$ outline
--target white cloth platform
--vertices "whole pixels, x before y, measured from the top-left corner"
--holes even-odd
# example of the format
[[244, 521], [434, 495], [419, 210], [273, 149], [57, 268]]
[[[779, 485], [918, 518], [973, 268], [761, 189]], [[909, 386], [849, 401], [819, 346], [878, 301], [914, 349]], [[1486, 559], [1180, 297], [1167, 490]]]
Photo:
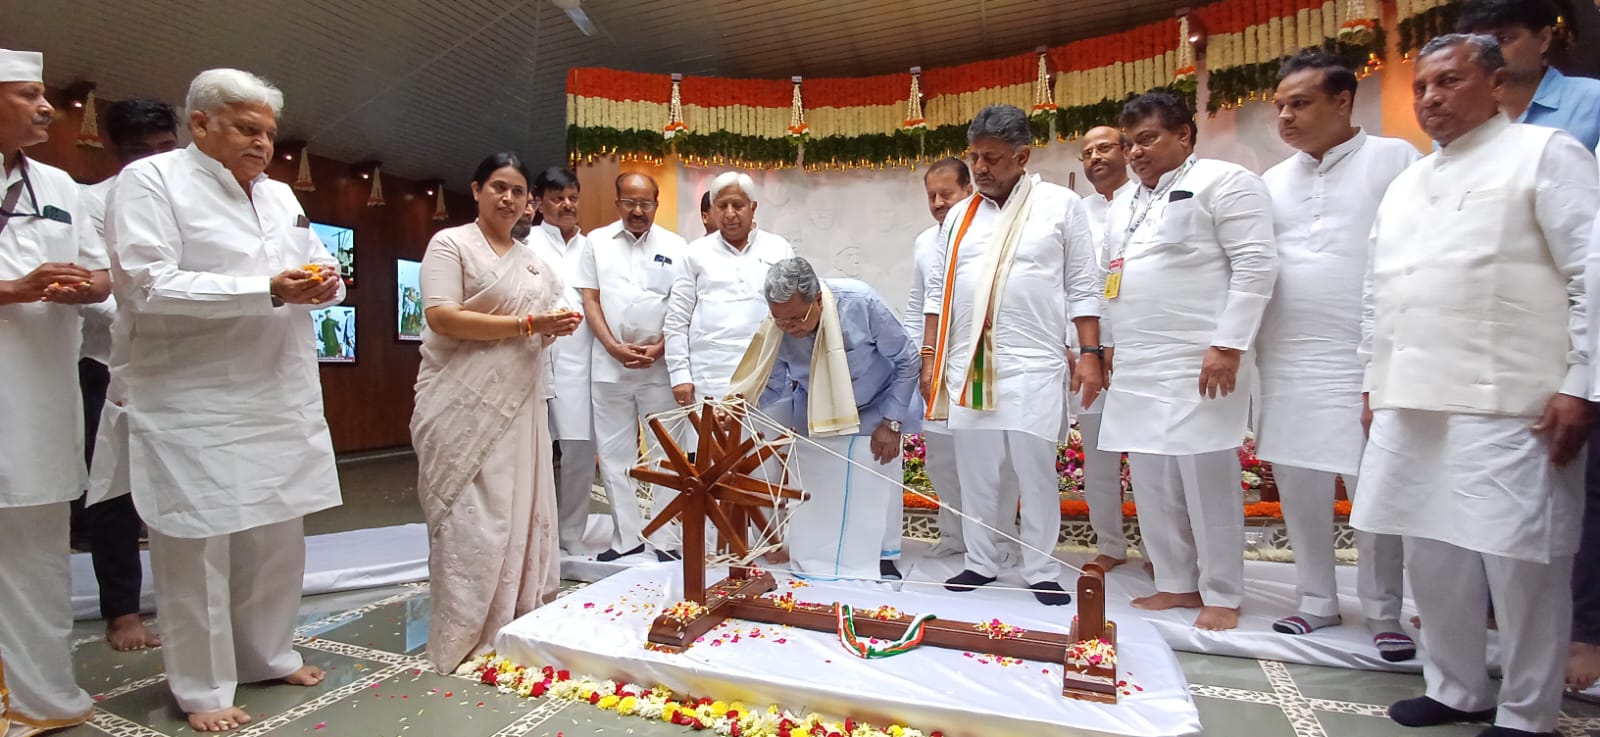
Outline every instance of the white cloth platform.
[[[1421, 673], [1424, 656], [1418, 639], [1418, 658], [1394, 664], [1379, 658], [1355, 596], [1355, 566], [1339, 566], [1337, 572], [1344, 624], [1305, 635], [1285, 635], [1270, 629], [1275, 620], [1294, 614], [1297, 601], [1293, 563], [1245, 561], [1246, 594], [1239, 628], [1225, 632], [1200, 631], [1191, 626], [1198, 610], [1182, 609], [1154, 612], [1126, 608], [1126, 612], [1148, 621], [1174, 650], [1205, 654], [1263, 659], [1315, 666]], [[899, 567], [910, 582], [897, 586], [908, 591], [945, 591], [929, 584], [939, 583], [961, 571], [962, 557], [927, 558], [931, 546], [920, 540], [906, 539]], [[649, 552], [608, 563], [595, 562], [592, 556], [562, 558], [562, 577], [595, 582], [620, 572], [657, 564]], [[1155, 593], [1154, 585], [1137, 558], [1113, 571], [1107, 578], [1107, 600], [1125, 608], [1132, 598]], [[1408, 596], [1404, 605], [1403, 624], [1408, 635], [1419, 638], [1408, 619], [1416, 613]], [[1027, 584], [1008, 569], [996, 585], [1022, 587]], [[1080, 566], [1093, 556], [1076, 553], [1058, 553], [1059, 558]], [[1065, 569], [1060, 581], [1069, 592], [1075, 589], [1076, 573]], [[1498, 651], [1496, 633], [1490, 632], [1489, 661], [1497, 664]], [[1018, 593], [980, 590], [960, 596], [1014, 596]], [[596, 533], [597, 517], [591, 517], [590, 534]], [[609, 525], [609, 521], [599, 520], [598, 525]]]
[[[387, 527], [358, 530], [306, 537], [306, 567], [302, 595], [310, 595], [376, 587], [426, 580], [428, 576], [428, 545], [426, 525], [417, 523]], [[90, 554], [85, 553], [72, 554], [72, 608], [75, 619], [96, 619], [100, 617], [98, 589]], [[148, 551], [140, 551], [143, 575], [140, 605], [143, 612], [154, 611], [154, 591]]]
[[[649, 623], [681, 586], [681, 564], [652, 562], [628, 568], [516, 620], [498, 634], [496, 651], [516, 663], [563, 668], [595, 677], [667, 686], [679, 692], [756, 705], [775, 703], [802, 713], [814, 711], [836, 719], [850, 717], [882, 726], [898, 723], [955, 737], [1035, 737], [1045, 735], [1133, 735], [1151, 737], [1201, 734], [1199, 718], [1177, 660], [1157, 632], [1122, 602], [1108, 602], [1107, 616], [1118, 623], [1120, 678], [1130, 684], [1116, 706], [1071, 700], [1061, 696], [1062, 665], [1028, 661], [1001, 663], [989, 657], [926, 646], [893, 658], [866, 661], [847, 653], [836, 635], [739, 620], [724, 623], [683, 654], [668, 654], [644, 648]], [[1066, 632], [1076, 607], [1044, 607], [1023, 592], [995, 592], [982, 596], [908, 587], [898, 592], [886, 584], [815, 582], [795, 588], [792, 579], [779, 575], [779, 588], [806, 602], [848, 602], [863, 608], [889, 604], [909, 613], [934, 612], [945, 618], [973, 621], [996, 619], [1026, 629]], [[708, 581], [721, 580], [723, 570], [710, 572]]]

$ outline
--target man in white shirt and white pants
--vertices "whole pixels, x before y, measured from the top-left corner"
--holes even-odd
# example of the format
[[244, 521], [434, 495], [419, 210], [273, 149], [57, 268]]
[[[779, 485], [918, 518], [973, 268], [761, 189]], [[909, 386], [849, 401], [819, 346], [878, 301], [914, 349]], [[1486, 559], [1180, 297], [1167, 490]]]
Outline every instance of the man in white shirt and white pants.
[[[1121, 453], [1102, 451], [1099, 444], [1105, 398], [1103, 394], [1087, 407], [1081, 407], [1081, 397], [1073, 396], [1070, 402], [1076, 411], [1083, 455], [1081, 488], [1089, 508], [1091, 526], [1096, 536], [1096, 556], [1092, 562], [1108, 572], [1127, 561], [1128, 542], [1123, 526], [1122, 502], [1123, 498]], [[1086, 177], [1096, 191], [1082, 200], [1097, 252], [1097, 262], [1105, 263], [1106, 224], [1112, 200], [1136, 187], [1128, 175], [1126, 155], [1127, 140], [1120, 130], [1109, 126], [1099, 126], [1087, 131], [1082, 139], [1081, 157]], [[1101, 320], [1101, 342], [1105, 349], [1105, 364], [1109, 374], [1114, 368], [1114, 343], [1109, 321]]]
[[1120, 121], [1131, 139], [1130, 161], [1141, 186], [1117, 199], [1108, 218], [1108, 260], [1105, 294], [1118, 347], [1115, 377], [1108, 392], [1100, 448], [1128, 453], [1143, 540], [1155, 570], [1156, 594], [1131, 602], [1141, 609], [1200, 608], [1196, 628], [1222, 630], [1236, 628], [1243, 596], [1243, 516], [1237, 448], [1245, 436], [1254, 381], [1252, 345], [1277, 272], [1270, 201], [1263, 180], [1238, 165], [1193, 156], [1196, 127], [1186, 102], [1163, 90], [1142, 95], [1125, 105]]
[[[590, 497], [596, 474], [596, 453], [590, 383], [594, 337], [587, 319], [571, 334], [557, 339], [547, 364], [547, 382], [554, 396], [549, 400], [551, 433], [560, 448], [557, 494], [558, 537], [560, 548], [568, 554], [578, 554], [591, 506]], [[558, 272], [565, 288], [561, 304], [575, 312], [583, 308], [583, 299], [576, 284], [583, 255], [589, 242], [578, 228], [579, 181], [574, 171], [554, 166], [536, 176], [531, 189], [542, 222], [531, 230], [527, 241], [539, 257]]]
[[[1364, 531], [1405, 536], [1406, 565], [1423, 627], [1425, 695], [1393, 703], [1388, 713], [1397, 722], [1410, 728], [1462, 721], [1494, 721], [1479, 737], [1551, 735], [1559, 719], [1571, 622], [1570, 581], [1583, 503], [1583, 446], [1591, 420], [1584, 262], [1600, 196], [1600, 179], [1585, 147], [1565, 131], [1509, 122], [1498, 106], [1504, 59], [1494, 37], [1450, 34], [1427, 43], [1416, 57], [1414, 91], [1418, 123], [1441, 148], [1395, 178], [1380, 206], [1372, 233], [1372, 257], [1364, 300], [1363, 342], [1367, 359], [1364, 388], [1372, 417], [1351, 524]], [[1487, 675], [1484, 600], [1493, 601], [1503, 679], [1498, 684]]]
[[[1104, 381], [1099, 345], [1100, 279], [1092, 237], [1079, 197], [1066, 188], [1034, 179], [1025, 169], [1031, 154], [1031, 134], [1026, 115], [1013, 105], [994, 105], [981, 110], [968, 129], [973, 178], [979, 192], [951, 209], [941, 230], [945, 237], [940, 260], [929, 281], [925, 307], [922, 385], [932, 419], [947, 419], [960, 453], [957, 464], [961, 480], [966, 549], [964, 571], [946, 581], [947, 590], [966, 591], [994, 582], [1000, 574], [1001, 559], [996, 534], [1017, 511], [1004, 508], [999, 488], [1002, 465], [1009, 461], [1020, 483], [1021, 501], [1022, 578], [1042, 604], [1069, 604], [1070, 596], [1059, 586], [1060, 564], [1052, 555], [1061, 527], [1055, 448], [1065, 422], [1066, 392], [1082, 388], [1085, 404], [1093, 401]], [[1067, 352], [1074, 327], [1084, 351], [1069, 382]]]
[[[1272, 464], [1285, 521], [1295, 555], [1299, 599], [1298, 612], [1273, 624], [1277, 632], [1300, 635], [1341, 623], [1335, 568], [1333, 507], [1336, 479], [1342, 475], [1353, 499], [1365, 440], [1361, 425], [1360, 286], [1365, 275], [1372, 221], [1389, 183], [1421, 155], [1404, 140], [1372, 136], [1350, 123], [1358, 81], [1355, 73], [1333, 54], [1309, 49], [1284, 63], [1275, 97], [1281, 138], [1299, 152], [1270, 169], [1263, 177], [1271, 193], [1281, 270], [1272, 300], [1268, 305], [1257, 344], [1262, 389], [1257, 421], [1258, 457]], [[1359, 553], [1358, 590], [1362, 610], [1380, 656], [1391, 662], [1414, 658], [1416, 646], [1401, 626], [1403, 555], [1401, 538], [1356, 532]]]
[[39, 53], [0, 49], [0, 304], [0, 401], [10, 413], [0, 432], [0, 568], [0, 680], [11, 693], [0, 705], [0, 734], [36, 734], [89, 721], [93, 702], [75, 682], [71, 659], [72, 616], [68, 540], [69, 503], [84, 489], [83, 418], [76, 374], [80, 340], [79, 306], [103, 301], [110, 290], [104, 254], [84, 231], [89, 225], [79, 206], [79, 188], [67, 173], [24, 156], [23, 149], [47, 141], [53, 112], [42, 79], [43, 57]]
[[305, 663], [292, 644], [304, 573], [303, 516], [340, 504], [339, 485], [315, 356], [308, 342], [312, 307], [336, 304], [344, 293], [336, 262], [323, 246], [289, 187], [266, 176], [283, 95], [265, 81], [239, 70], [212, 69], [192, 81], [186, 103], [194, 145], [134, 162], [122, 171], [110, 199], [106, 229], [119, 310], [114, 326], [110, 391], [98, 441], [92, 493], [130, 493], [148, 528], [168, 684], [195, 731], [225, 731], [250, 721], [250, 715], [233, 705], [237, 683], [276, 680], [309, 687], [322, 682], [323, 671]]
[[[602, 562], [644, 552], [643, 528], [634, 479], [628, 474], [639, 459], [639, 428], [648, 416], [675, 408], [664, 358], [663, 322], [672, 285], [685, 268], [686, 242], [676, 234], [654, 224], [660, 188], [649, 175], [634, 173], [619, 175], [616, 186], [618, 221], [590, 232], [574, 285], [581, 291], [588, 324], [596, 337], [591, 358], [594, 425], [602, 478], [615, 524], [609, 549], [598, 556]], [[650, 448], [659, 445], [652, 432], [644, 432]], [[653, 499], [658, 511], [667, 499]]]
[[[914, 242], [912, 283], [908, 295], [904, 322], [908, 336], [914, 345], [921, 345], [925, 319], [924, 309], [927, 279], [938, 264], [941, 243], [938, 236], [945, 218], [952, 206], [972, 195], [970, 173], [965, 163], [957, 158], [946, 158], [935, 162], [926, 169], [923, 177], [930, 211], [936, 222], [919, 234]], [[956, 450], [946, 422], [927, 421], [922, 426], [926, 473], [941, 504], [938, 513], [939, 539], [932, 552], [935, 557], [965, 553], [965, 548], [961, 518], [956, 512], [962, 508], [959, 479], [956, 467]], [[919, 399], [916, 411], [926, 413]], [[1001, 487], [1014, 490], [1014, 483]]]

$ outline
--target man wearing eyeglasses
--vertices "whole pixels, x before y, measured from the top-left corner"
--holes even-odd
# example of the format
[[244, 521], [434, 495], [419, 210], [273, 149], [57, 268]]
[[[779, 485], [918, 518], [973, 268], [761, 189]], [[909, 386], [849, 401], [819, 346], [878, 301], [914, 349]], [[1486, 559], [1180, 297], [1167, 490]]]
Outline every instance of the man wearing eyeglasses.
[[807, 500], [790, 508], [785, 544], [793, 568], [804, 575], [855, 580], [874, 580], [891, 570], [900, 578], [892, 562], [883, 559], [882, 541], [899, 539], [900, 520], [884, 514], [900, 494], [902, 433], [917, 431], [910, 415], [921, 363], [914, 345], [889, 306], [868, 285], [851, 279], [820, 279], [805, 258], [788, 258], [771, 266], [762, 289], [770, 314], [755, 333], [734, 374], [730, 396], [760, 397], [759, 406], [803, 435], [790, 455], [797, 485], [809, 495]]
[[[1128, 542], [1123, 527], [1122, 503], [1123, 497], [1120, 453], [1104, 451], [1098, 448], [1105, 400], [1103, 394], [1087, 407], [1081, 407], [1081, 397], [1074, 396], [1083, 453], [1082, 491], [1089, 508], [1091, 526], [1096, 536], [1096, 556], [1092, 561], [1106, 571], [1110, 571], [1127, 561]], [[1103, 263], [1107, 215], [1113, 199], [1135, 187], [1128, 174], [1126, 152], [1128, 140], [1120, 130], [1110, 126], [1097, 126], [1083, 136], [1081, 158], [1085, 175], [1096, 191], [1082, 200], [1099, 259]], [[1111, 372], [1114, 351], [1110, 324], [1102, 320], [1100, 337], [1108, 376]]]
[[1255, 374], [1250, 350], [1276, 278], [1277, 264], [1270, 198], [1261, 178], [1235, 164], [1193, 156], [1196, 128], [1190, 106], [1175, 94], [1163, 91], [1143, 94], [1123, 107], [1120, 121], [1132, 141], [1128, 159], [1140, 185], [1116, 198], [1108, 218], [1107, 269], [1104, 294], [1118, 346], [1117, 374], [1108, 392], [1100, 441], [1102, 450], [1128, 453], [1144, 542], [1155, 570], [1156, 594], [1132, 600], [1142, 609], [1200, 608], [1196, 628], [1221, 631], [1237, 627], [1243, 595], [1243, 510], [1237, 449], [1246, 434]]
[[105, 253], [94, 248], [79, 206], [79, 189], [67, 173], [26, 157], [22, 149], [47, 141], [53, 111], [42, 81], [42, 54], [0, 49], [0, 224], [0, 403], [9, 418], [0, 429], [0, 555], [0, 676], [11, 695], [0, 707], [0, 734], [12, 729], [28, 733], [87, 722], [93, 706], [87, 694], [75, 684], [68, 641], [71, 634], [70, 575], [67, 544], [69, 504], [85, 487], [82, 401], [75, 381], [80, 339], [79, 306], [104, 300], [110, 289]]
[[[610, 547], [597, 557], [603, 562], [644, 552], [642, 522], [633, 479], [628, 475], [639, 453], [638, 427], [647, 416], [676, 408], [664, 359], [663, 325], [671, 286], [684, 269], [686, 242], [677, 234], [655, 225], [659, 191], [656, 181], [644, 174], [624, 173], [616, 179], [618, 221], [591, 231], [579, 262], [574, 286], [579, 289], [595, 340], [592, 351], [591, 372], [594, 427], [602, 481], [608, 497], [614, 525]], [[652, 433], [645, 433], [653, 449], [657, 443]], [[663, 507], [666, 495], [658, 495], [657, 505]]]

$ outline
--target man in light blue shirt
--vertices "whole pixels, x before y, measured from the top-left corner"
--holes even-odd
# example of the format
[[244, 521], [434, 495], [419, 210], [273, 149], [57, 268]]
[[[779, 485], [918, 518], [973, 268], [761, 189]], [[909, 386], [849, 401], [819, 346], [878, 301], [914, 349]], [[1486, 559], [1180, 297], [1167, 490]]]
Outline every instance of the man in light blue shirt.
[[1516, 122], [1567, 130], [1593, 152], [1600, 143], [1600, 80], [1583, 77], [1568, 77], [1547, 64], [1559, 12], [1552, 0], [1472, 0], [1463, 4], [1457, 27], [1459, 32], [1491, 35], [1499, 41], [1506, 62], [1500, 102], [1502, 110]]
[[[894, 496], [902, 493], [902, 432], [913, 432], [911, 408], [920, 373], [919, 353], [891, 308], [867, 284], [851, 279], [828, 279], [825, 286], [834, 303], [859, 424], [856, 432], [797, 441], [790, 464], [811, 499], [793, 510], [787, 544], [796, 569], [807, 574], [845, 578], [871, 578], [870, 560], [880, 559], [876, 577], [898, 579], [901, 525]], [[783, 335], [759, 405], [784, 419], [798, 434], [811, 436], [810, 408], [814, 349], [824, 350], [817, 336], [825, 318], [823, 284], [807, 260], [793, 257], [773, 265], [764, 286], [774, 325]]]

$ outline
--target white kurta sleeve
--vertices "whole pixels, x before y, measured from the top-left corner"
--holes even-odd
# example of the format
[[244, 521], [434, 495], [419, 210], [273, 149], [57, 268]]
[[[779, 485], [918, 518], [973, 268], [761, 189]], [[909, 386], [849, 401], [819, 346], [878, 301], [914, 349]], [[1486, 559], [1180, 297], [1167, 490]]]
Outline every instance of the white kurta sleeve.
[[[301, 246], [300, 259], [297, 264], [316, 264], [326, 267], [331, 267], [337, 271], [339, 264], [337, 260], [328, 250], [314, 230], [308, 227], [303, 229], [296, 227], [295, 232], [304, 231], [303, 238], [295, 245]], [[316, 305], [290, 305], [304, 309], [320, 309], [340, 304], [347, 296], [346, 284], [341, 273], [338, 292], [335, 297]], [[295, 216], [304, 217], [304, 212], [291, 190], [284, 188], [286, 207]]]
[[1216, 235], [1232, 267], [1226, 300], [1218, 319], [1217, 330], [1211, 345], [1245, 351], [1251, 348], [1273, 290], [1277, 272], [1277, 258], [1270, 196], [1263, 180], [1249, 172], [1237, 171], [1219, 182], [1212, 213]]
[[598, 290], [600, 286], [597, 275], [598, 271], [595, 261], [595, 250], [593, 239], [586, 238], [580, 254], [579, 253], [577, 268], [574, 276], [573, 287], [577, 289], [593, 289]]
[[[925, 277], [923, 301], [923, 315], [939, 315], [942, 310], [946, 287], [945, 281], [948, 262], [948, 252], [950, 231], [965, 216], [967, 208], [976, 206], [976, 194], [964, 201], [966, 207], [952, 208], [939, 228], [936, 238], [935, 256]], [[929, 336], [925, 335], [921, 337], [923, 345], [930, 345]]]
[[689, 328], [698, 298], [697, 274], [699, 270], [691, 255], [685, 254], [685, 266], [674, 281], [669, 294], [663, 328], [665, 346], [664, 355], [671, 383], [675, 385], [693, 383], [689, 358]]
[[1374, 259], [1376, 247], [1376, 240], [1382, 212], [1375, 218], [1368, 240], [1368, 256], [1363, 279], [1361, 326], [1360, 339], [1357, 346], [1357, 355], [1363, 369], [1362, 393], [1369, 393], [1373, 390], [1371, 370], [1373, 336], [1375, 328]]
[[914, 341], [920, 341], [923, 328], [924, 314], [923, 310], [926, 292], [926, 277], [928, 270], [929, 252], [916, 247], [921, 244], [914, 244], [913, 261], [913, 270], [903, 320], [906, 330]]
[[1588, 316], [1584, 269], [1595, 222], [1595, 203], [1600, 196], [1600, 177], [1581, 143], [1565, 132], [1556, 132], [1547, 142], [1540, 161], [1536, 178], [1535, 216], [1543, 232], [1552, 261], [1566, 278], [1569, 303], [1568, 323], [1571, 342], [1568, 354], [1568, 371], [1560, 393], [1587, 399], [1590, 393]]
[[1104, 277], [1100, 264], [1099, 252], [1081, 199], [1070, 198], [1064, 224], [1064, 239], [1066, 272], [1064, 276], [1068, 318], [1099, 317], [1103, 314]]
[[139, 167], [124, 171], [114, 189], [107, 225], [108, 243], [120, 267], [121, 276], [132, 284], [133, 303], [125, 306], [137, 312], [219, 318], [270, 314], [273, 309], [270, 294], [270, 275], [240, 276], [182, 269], [183, 244], [175, 214], [155, 171]]

